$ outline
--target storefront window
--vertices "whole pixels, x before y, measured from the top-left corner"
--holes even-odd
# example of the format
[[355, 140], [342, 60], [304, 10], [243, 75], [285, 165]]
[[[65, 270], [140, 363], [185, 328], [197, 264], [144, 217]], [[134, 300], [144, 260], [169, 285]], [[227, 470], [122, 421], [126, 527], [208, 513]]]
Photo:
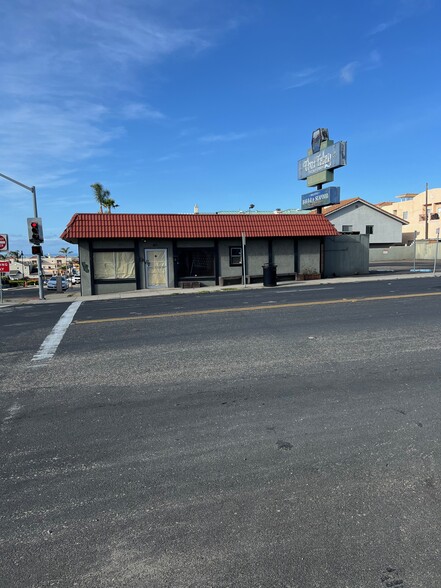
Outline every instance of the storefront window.
[[125, 251], [110, 251], [106, 252], [94, 252], [93, 261], [94, 259], [94, 276], [95, 280], [135, 279], [135, 260], [133, 252]]
[[209, 277], [214, 276], [215, 271], [214, 256], [214, 249], [208, 248], [182, 248], [178, 250], [178, 277], [182, 278], [187, 277]]

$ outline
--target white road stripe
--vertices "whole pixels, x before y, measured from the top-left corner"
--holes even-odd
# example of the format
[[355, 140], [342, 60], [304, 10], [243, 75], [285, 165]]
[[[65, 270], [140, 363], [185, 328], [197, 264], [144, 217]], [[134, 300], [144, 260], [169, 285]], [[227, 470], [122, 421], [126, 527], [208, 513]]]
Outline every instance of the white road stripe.
[[81, 301], [76, 301], [71, 304], [61, 317], [50, 333], [45, 339], [37, 353], [33, 356], [32, 361], [39, 361], [51, 359], [55, 353], [66, 331], [73, 319], [76, 312], [81, 304]]

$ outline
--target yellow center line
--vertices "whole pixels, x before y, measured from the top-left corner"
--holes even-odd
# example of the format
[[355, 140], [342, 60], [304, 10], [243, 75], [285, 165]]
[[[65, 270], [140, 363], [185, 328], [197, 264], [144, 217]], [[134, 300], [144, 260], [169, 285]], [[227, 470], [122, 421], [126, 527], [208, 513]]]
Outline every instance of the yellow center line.
[[433, 292], [431, 293], [424, 293], [396, 295], [378, 296], [358, 298], [350, 298], [336, 299], [325, 301], [319, 301], [301, 302], [247, 307], [225, 308], [205, 310], [185, 311], [181, 312], [157, 314], [123, 317], [83, 320], [76, 320], [74, 324], [91, 324], [112, 322], [172, 318], [190, 316], [215, 314], [245, 312], [291, 308], [326, 305], [376, 301], [392, 300], [436, 296], [441, 296], [441, 292]]

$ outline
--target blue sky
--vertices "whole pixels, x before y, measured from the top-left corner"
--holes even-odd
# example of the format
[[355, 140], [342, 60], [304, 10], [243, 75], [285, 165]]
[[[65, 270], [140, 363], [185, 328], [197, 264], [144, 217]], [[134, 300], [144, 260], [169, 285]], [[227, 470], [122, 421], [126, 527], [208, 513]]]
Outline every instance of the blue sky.
[[[58, 238], [74, 212], [98, 212], [90, 185], [98, 181], [110, 190], [122, 213], [191, 212], [197, 202], [201, 212], [247, 209], [252, 202], [258, 210], [299, 208], [301, 195], [312, 190], [297, 178], [297, 161], [306, 156], [313, 129], [326, 126], [332, 139], [348, 141], [348, 166], [335, 171], [335, 184], [341, 187], [341, 199], [360, 196], [373, 203], [393, 199], [396, 195], [441, 186], [441, 115], [440, 42], [441, 4], [438, 0], [390, 0], [294, 2], [290, 0], [62, 0], [13, 0], [0, 4], [0, 172], [36, 188], [45, 234], [44, 252], [55, 254], [66, 244]], [[9, 233], [10, 248], [30, 252], [25, 218], [33, 215], [31, 193], [0, 178], [0, 233]]]

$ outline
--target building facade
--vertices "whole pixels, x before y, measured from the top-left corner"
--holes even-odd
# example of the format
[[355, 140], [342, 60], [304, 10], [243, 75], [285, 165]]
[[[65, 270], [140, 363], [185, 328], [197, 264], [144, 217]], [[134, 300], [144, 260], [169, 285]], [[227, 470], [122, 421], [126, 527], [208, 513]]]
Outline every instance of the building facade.
[[378, 247], [384, 247], [396, 244], [400, 244], [402, 240], [403, 225], [407, 225], [407, 221], [392, 213], [368, 202], [358, 197], [350, 199], [344, 200], [337, 204], [325, 207], [322, 212], [330, 221], [340, 233], [345, 234], [369, 235], [369, 245], [371, 248]]
[[337, 231], [324, 216], [267, 214], [99, 214], [78, 214], [72, 217], [61, 238], [70, 243], [78, 244], [82, 294], [87, 295], [136, 290], [147, 288], [168, 288], [239, 283], [244, 278], [249, 282], [262, 280], [264, 266], [269, 263], [277, 266], [278, 279], [294, 279], [297, 273], [323, 273], [324, 237], [339, 235]]
[[407, 245], [415, 239], [415, 232], [417, 240], [426, 239], [433, 239], [437, 238], [437, 230], [441, 229], [441, 188], [434, 188], [417, 194], [410, 193], [400, 195], [395, 198], [396, 202], [384, 202], [377, 205], [385, 211], [397, 216], [406, 221], [406, 226], [403, 226], [402, 237], [402, 242]]

